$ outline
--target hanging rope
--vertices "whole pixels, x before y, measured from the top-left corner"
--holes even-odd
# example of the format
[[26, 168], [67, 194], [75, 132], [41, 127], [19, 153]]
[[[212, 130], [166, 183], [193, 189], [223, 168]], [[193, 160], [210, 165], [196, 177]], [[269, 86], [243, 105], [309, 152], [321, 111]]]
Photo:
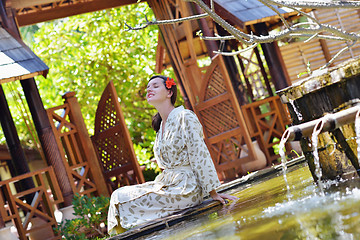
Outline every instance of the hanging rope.
[[9, 87], [9, 89], [14, 100], [14, 103], [17, 109], [20, 113], [20, 115], [24, 122], [30, 134], [30, 136], [34, 143], [35, 147], [38, 151], [43, 161], [47, 164], [40, 142], [36, 133], [36, 130], [33, 122], [30, 118], [29, 110], [27, 105], [25, 103], [20, 92], [16, 86], [16, 82], [9, 82], [11, 83], [7, 84]]

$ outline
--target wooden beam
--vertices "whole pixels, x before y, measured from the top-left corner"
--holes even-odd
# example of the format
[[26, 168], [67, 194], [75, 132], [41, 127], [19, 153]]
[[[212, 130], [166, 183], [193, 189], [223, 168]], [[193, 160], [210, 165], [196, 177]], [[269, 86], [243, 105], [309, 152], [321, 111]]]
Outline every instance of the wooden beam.
[[65, 4], [61, 5], [51, 8], [39, 8], [39, 10], [27, 13], [22, 12], [18, 12], [16, 16], [19, 26], [25, 26], [48, 21], [67, 17], [101, 10], [118, 7], [131, 4], [134, 4], [138, 2], [137, 0], [109, 0], [105, 1], [101, 0], [95, 0], [90, 2], [79, 2], [71, 4]]
[[9, 0], [11, 1], [7, 1], [11, 7], [17, 9], [31, 7], [33, 6], [47, 4], [56, 2], [59, 0]]

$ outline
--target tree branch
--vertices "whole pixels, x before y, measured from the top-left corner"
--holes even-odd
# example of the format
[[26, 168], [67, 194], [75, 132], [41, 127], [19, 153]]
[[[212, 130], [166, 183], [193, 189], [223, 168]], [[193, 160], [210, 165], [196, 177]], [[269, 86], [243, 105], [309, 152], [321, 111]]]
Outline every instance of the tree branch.
[[[301, 8], [313, 9], [320, 8], [360, 8], [360, 1], [342, 0], [344, 1], [335, 0], [257, 0], [276, 13], [286, 28], [279, 32], [270, 32], [270, 34], [265, 36], [259, 35], [255, 35], [252, 33], [247, 33], [234, 27], [222, 18], [215, 12], [213, 0], [210, 0], [210, 7], [202, 0], [182, 0], [187, 2], [191, 2], [198, 5], [204, 12], [204, 14], [169, 20], [153, 21], [151, 22], [146, 19], [146, 23], [140, 26], [133, 28], [126, 24], [129, 30], [135, 30], [142, 29], [150, 25], [155, 25], [170, 24], [203, 18], [210, 16], [213, 20], [230, 34], [229, 36], [215, 36], [217, 37], [203, 36], [200, 32], [200, 37], [204, 40], [218, 40], [222, 42], [228, 40], [232, 40], [234, 39], [247, 46], [246, 48], [235, 52], [230, 52], [216, 51], [216, 53], [229, 56], [236, 55], [256, 47], [258, 44], [269, 43], [276, 41], [283, 40], [291, 37], [294, 38], [306, 37], [309, 38], [303, 42], [308, 42], [314, 39], [323, 39], [341, 41], [351, 41], [352, 44], [340, 50], [329, 62], [325, 67], [332, 63], [336, 57], [337, 57], [356, 43], [360, 38], [360, 34], [357, 33], [347, 32], [330, 25], [320, 23], [315, 17], [301, 10]], [[278, 9], [273, 6], [285, 7], [289, 8], [301, 15], [308, 18], [310, 22], [295, 24], [291, 26], [290, 22], [285, 19]]]
[[344, 1], [328, 0], [298, 0], [294, 1], [286, 0], [273, 0], [273, 1], [276, 5], [285, 7], [306, 8], [316, 9], [325, 8], [329, 9], [334, 8], [360, 8], [360, 1], [349, 1], [343, 0]]
[[157, 25], [172, 24], [187, 21], [191, 20], [195, 20], [203, 18], [208, 17], [208, 15], [207, 13], [203, 13], [203, 14], [196, 15], [182, 18], [176, 19], [166, 20], [162, 20], [156, 21], [158, 20], [152, 21], [148, 21], [146, 18], [146, 22], [141, 25], [136, 27], [133, 27], [129, 26], [126, 22], [125, 24], [128, 28], [128, 30], [140, 30], [145, 28], [151, 25]]

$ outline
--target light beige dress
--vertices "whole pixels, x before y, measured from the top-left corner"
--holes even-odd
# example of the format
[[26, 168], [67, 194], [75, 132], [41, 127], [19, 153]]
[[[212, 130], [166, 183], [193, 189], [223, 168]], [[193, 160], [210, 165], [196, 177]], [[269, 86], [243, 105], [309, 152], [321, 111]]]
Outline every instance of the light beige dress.
[[127, 229], [151, 220], [167, 216], [175, 212], [200, 204], [208, 193], [220, 185], [214, 165], [209, 152], [203, 140], [203, 132], [202, 127], [197, 117], [192, 111], [184, 109], [184, 107], [180, 106], [171, 111], [165, 124], [165, 130], [162, 135], [162, 128], [158, 131], [154, 146], [154, 154], [160, 168], [164, 169], [162, 173], [158, 175], [154, 181], [148, 182], [142, 184], [122, 187], [116, 190], [112, 193], [108, 215], [108, 233], [115, 233], [111, 230], [118, 224], [116, 217], [120, 218], [120, 223], [122, 227]]

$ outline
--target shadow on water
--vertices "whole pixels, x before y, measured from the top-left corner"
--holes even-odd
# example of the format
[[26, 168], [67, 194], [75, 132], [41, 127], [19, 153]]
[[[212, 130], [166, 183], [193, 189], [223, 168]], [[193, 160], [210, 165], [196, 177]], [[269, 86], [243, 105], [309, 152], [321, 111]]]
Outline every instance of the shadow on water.
[[329, 181], [324, 183], [324, 195], [320, 194], [306, 163], [302, 163], [288, 168], [287, 177], [290, 188], [290, 201], [282, 173], [278, 172], [255, 181], [250, 184], [243, 184], [226, 192], [239, 197], [239, 201], [223, 206], [217, 206], [164, 229], [136, 239], [247, 239], [360, 239], [360, 191], [358, 179], [343, 181]]

